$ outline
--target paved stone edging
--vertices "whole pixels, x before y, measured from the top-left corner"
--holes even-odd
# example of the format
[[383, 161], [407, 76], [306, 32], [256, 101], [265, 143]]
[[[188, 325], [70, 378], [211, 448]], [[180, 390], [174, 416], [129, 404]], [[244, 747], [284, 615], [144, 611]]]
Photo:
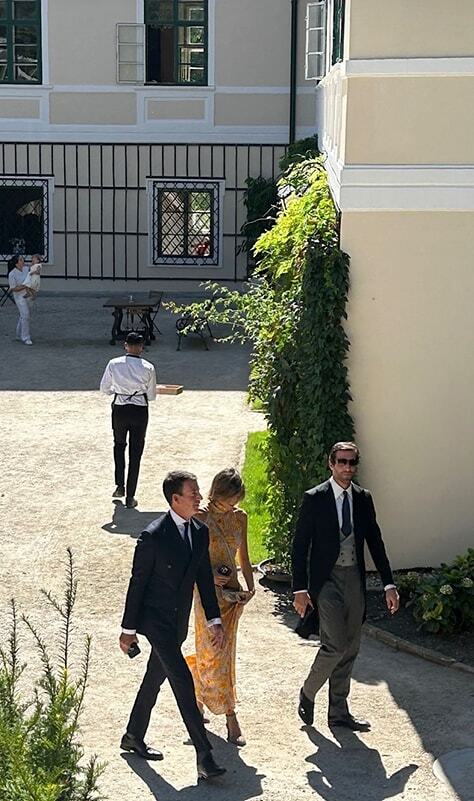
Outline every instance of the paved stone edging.
[[403, 651], [420, 657], [438, 664], [448, 667], [470, 674], [474, 675], [474, 667], [470, 665], [456, 661], [454, 658], [445, 656], [434, 650], [415, 644], [366, 622], [363, 628], [364, 633], [371, 638], [378, 640], [390, 646], [396, 650]]

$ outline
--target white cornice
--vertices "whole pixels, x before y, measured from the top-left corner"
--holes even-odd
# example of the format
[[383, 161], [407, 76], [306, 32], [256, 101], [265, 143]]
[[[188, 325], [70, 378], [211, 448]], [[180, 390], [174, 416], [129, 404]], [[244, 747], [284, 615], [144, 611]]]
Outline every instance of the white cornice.
[[357, 211], [474, 211], [474, 165], [343, 165], [327, 154], [326, 165], [330, 187], [335, 201], [342, 212]]

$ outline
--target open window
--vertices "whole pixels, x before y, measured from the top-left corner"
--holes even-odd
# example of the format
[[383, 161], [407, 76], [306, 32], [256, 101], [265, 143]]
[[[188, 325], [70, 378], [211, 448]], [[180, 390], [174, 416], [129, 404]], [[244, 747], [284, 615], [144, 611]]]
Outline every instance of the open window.
[[132, 24], [120, 23], [117, 27], [117, 82], [157, 85], [207, 85], [208, 77], [208, 0], [144, 0], [144, 24]]
[[326, 73], [326, 29], [327, 13], [326, 0], [321, 0], [320, 2], [308, 3], [306, 17], [306, 53], [305, 78], [308, 80], [319, 80], [323, 78]]

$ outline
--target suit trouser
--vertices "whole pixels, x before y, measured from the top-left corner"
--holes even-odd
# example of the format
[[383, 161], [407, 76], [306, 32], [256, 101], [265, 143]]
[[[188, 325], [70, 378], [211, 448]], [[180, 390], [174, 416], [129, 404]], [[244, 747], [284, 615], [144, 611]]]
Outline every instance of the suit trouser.
[[357, 566], [335, 567], [330, 576], [323, 586], [317, 599], [317, 604], [320, 621], [320, 637], [321, 645], [303, 687], [304, 694], [311, 700], [329, 678], [329, 719], [339, 719], [349, 714], [347, 703], [350, 687], [350, 681], [354, 662], [360, 647], [360, 638], [365, 606], [365, 598], [360, 574]]
[[138, 480], [141, 458], [143, 452], [148, 421], [148, 407], [132, 404], [120, 405], [112, 404], [112, 424], [114, 439], [115, 482], [117, 486], [125, 486], [125, 453], [127, 442], [127, 433], [129, 440], [129, 461], [126, 488], [126, 498], [132, 498], [135, 494]]
[[201, 714], [197, 706], [192, 676], [181, 651], [181, 646], [176, 639], [162, 639], [158, 633], [148, 629], [146, 635], [152, 647], [145, 674], [132, 709], [126, 731], [143, 741], [150, 720], [151, 712], [156, 702], [160, 688], [166, 678], [168, 678], [184, 723], [195, 748], [199, 759], [209, 753], [212, 747], [208, 739]]

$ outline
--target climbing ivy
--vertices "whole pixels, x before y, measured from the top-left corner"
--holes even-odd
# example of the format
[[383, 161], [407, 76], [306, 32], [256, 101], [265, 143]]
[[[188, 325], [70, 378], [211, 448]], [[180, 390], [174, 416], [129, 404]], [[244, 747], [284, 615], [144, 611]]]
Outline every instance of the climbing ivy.
[[[211, 322], [231, 323], [232, 339], [249, 340], [253, 345], [249, 386], [250, 400], [258, 400], [266, 416], [269, 433], [266, 447], [269, 481], [267, 501], [270, 517], [266, 538], [267, 547], [279, 562], [288, 566], [290, 549], [298, 509], [303, 491], [327, 478], [327, 454], [334, 441], [353, 438], [354, 428], [348, 409], [350, 398], [346, 361], [349, 343], [343, 327], [349, 282], [349, 257], [339, 249], [337, 214], [329, 192], [326, 174], [321, 159], [306, 159], [293, 166], [279, 181], [280, 195], [287, 197], [284, 206], [278, 211], [274, 226], [259, 237], [254, 249], [259, 260], [258, 273], [243, 294], [215, 284], [207, 285], [215, 301], [208, 315]], [[199, 314], [202, 305], [194, 304], [192, 313]]]

